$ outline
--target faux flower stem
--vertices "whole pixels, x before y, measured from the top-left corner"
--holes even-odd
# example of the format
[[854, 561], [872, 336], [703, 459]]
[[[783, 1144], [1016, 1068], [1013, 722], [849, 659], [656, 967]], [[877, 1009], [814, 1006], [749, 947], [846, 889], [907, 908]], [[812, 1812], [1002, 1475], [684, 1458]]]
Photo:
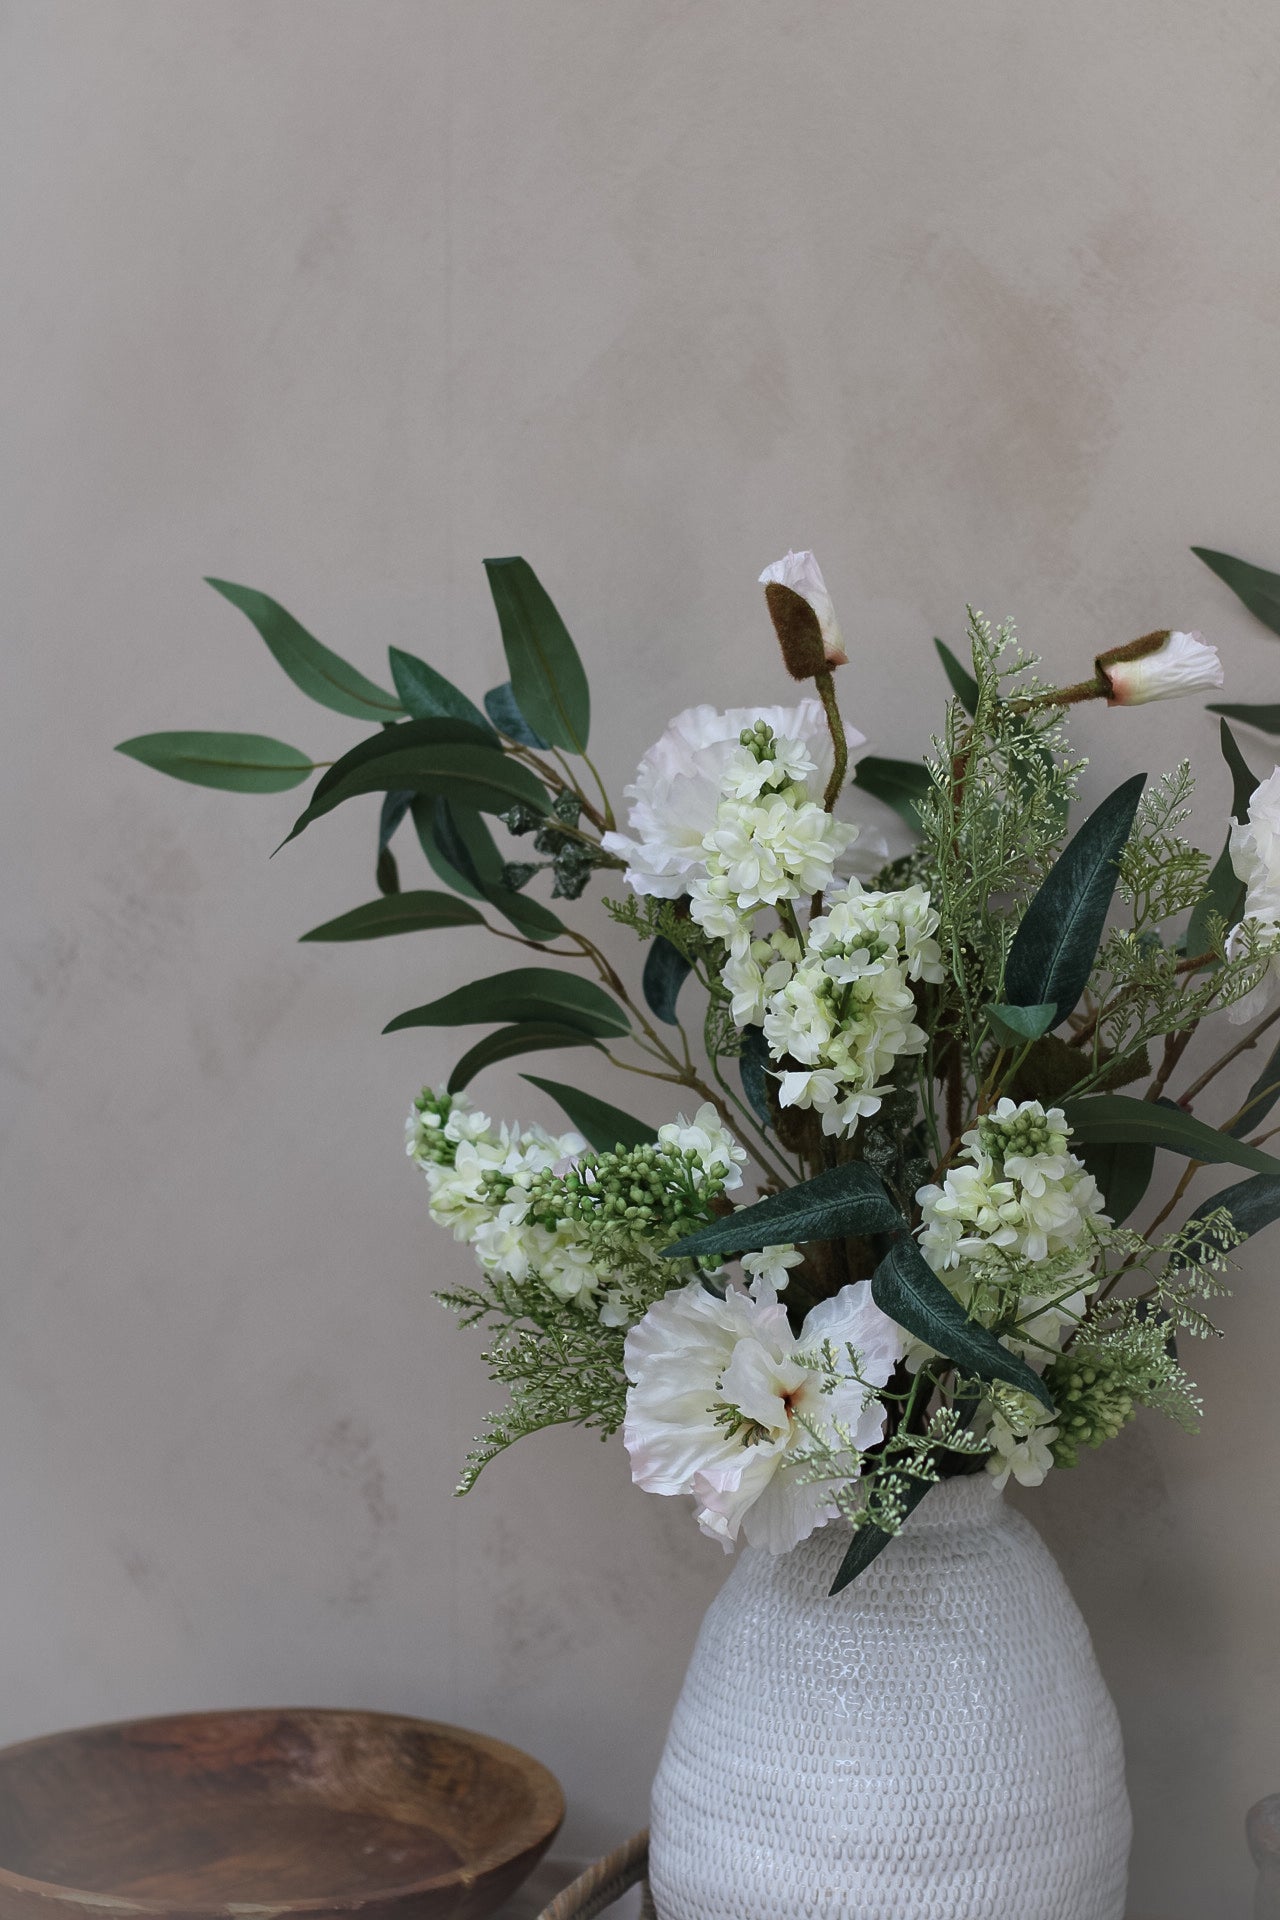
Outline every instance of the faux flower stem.
[[1180, 1097], [1180, 1103], [1187, 1107], [1219, 1072], [1241, 1054], [1256, 1045], [1258, 1039], [1280, 1019], [1279, 1005], [1258, 1022], [1215, 1063], [1206, 1070]]
[[828, 669], [815, 674], [813, 684], [822, 702], [834, 750], [834, 766], [824, 794], [824, 807], [829, 814], [833, 811], [836, 800], [843, 789], [848, 769], [848, 748], [835, 690], [833, 673]]

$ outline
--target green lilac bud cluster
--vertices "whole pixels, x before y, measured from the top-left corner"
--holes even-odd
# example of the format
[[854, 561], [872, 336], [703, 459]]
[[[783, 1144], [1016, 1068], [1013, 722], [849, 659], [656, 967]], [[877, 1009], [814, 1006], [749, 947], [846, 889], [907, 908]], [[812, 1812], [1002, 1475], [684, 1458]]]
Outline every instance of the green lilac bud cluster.
[[710, 1216], [709, 1202], [723, 1192], [723, 1175], [706, 1171], [695, 1152], [649, 1143], [633, 1148], [586, 1155], [564, 1176], [549, 1170], [534, 1174], [528, 1189], [530, 1217], [551, 1231], [570, 1220], [604, 1251], [639, 1242], [659, 1248], [704, 1224]]
[[759, 763], [773, 758], [776, 737], [771, 726], [763, 720], [758, 720], [753, 726], [743, 729], [739, 736], [739, 743], [750, 752]]
[[1030, 1158], [1043, 1153], [1059, 1153], [1065, 1149], [1066, 1137], [1059, 1129], [1052, 1126], [1044, 1115], [1023, 1111], [1003, 1120], [988, 1116], [979, 1121], [978, 1129], [982, 1151], [998, 1162], [1020, 1155]]
[[1044, 1377], [1058, 1409], [1058, 1438], [1050, 1444], [1056, 1466], [1077, 1466], [1081, 1447], [1095, 1448], [1116, 1437], [1135, 1414], [1133, 1371], [1113, 1355], [1081, 1352], [1064, 1353], [1047, 1368]]
[[437, 1091], [425, 1086], [413, 1102], [413, 1109], [418, 1118], [413, 1137], [414, 1156], [420, 1161], [430, 1161], [443, 1165], [453, 1165], [456, 1153], [456, 1144], [446, 1137], [445, 1128], [454, 1104], [453, 1097], [446, 1091]]

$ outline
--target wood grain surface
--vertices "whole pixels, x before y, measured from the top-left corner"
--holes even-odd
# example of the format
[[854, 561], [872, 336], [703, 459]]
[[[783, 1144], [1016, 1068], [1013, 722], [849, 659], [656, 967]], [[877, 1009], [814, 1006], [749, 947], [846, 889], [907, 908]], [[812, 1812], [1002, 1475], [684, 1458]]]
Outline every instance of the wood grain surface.
[[481, 1920], [514, 1891], [542, 1856], [564, 1817], [561, 1790], [546, 1769], [513, 1747], [460, 1729], [398, 1716], [327, 1710], [259, 1710], [166, 1717], [59, 1734], [0, 1751], [0, 1920], [85, 1920], [86, 1908], [127, 1915], [199, 1916], [255, 1908], [261, 1920], [269, 1915], [354, 1916], [370, 1920]]

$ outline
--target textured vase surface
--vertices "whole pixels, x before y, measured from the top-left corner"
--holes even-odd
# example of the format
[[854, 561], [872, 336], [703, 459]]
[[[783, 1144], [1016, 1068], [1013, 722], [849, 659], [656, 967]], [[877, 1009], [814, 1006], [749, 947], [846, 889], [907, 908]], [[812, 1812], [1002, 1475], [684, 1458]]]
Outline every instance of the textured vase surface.
[[1054, 1560], [1032, 1526], [1006, 1506], [989, 1477], [980, 1474], [934, 1487], [900, 1534], [843, 1595], [826, 1597], [850, 1534], [834, 1523], [785, 1556], [747, 1548], [705, 1618], [677, 1706], [652, 1795], [651, 1883], [660, 1920], [1123, 1920], [1131, 1827], [1118, 1722], [1085, 1626]]

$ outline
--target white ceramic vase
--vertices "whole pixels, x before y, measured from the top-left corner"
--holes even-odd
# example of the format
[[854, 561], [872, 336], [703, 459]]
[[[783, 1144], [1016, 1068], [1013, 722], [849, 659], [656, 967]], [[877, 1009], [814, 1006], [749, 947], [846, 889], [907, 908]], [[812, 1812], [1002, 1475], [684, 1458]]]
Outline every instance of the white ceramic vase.
[[652, 1795], [651, 1885], [662, 1920], [1123, 1920], [1131, 1825], [1117, 1718], [1083, 1622], [1053, 1558], [1031, 1525], [1007, 1507], [988, 1475], [976, 1475], [934, 1487], [900, 1534], [843, 1595], [826, 1597], [850, 1534], [833, 1523], [786, 1556], [746, 1549], [706, 1615], [678, 1703]]

